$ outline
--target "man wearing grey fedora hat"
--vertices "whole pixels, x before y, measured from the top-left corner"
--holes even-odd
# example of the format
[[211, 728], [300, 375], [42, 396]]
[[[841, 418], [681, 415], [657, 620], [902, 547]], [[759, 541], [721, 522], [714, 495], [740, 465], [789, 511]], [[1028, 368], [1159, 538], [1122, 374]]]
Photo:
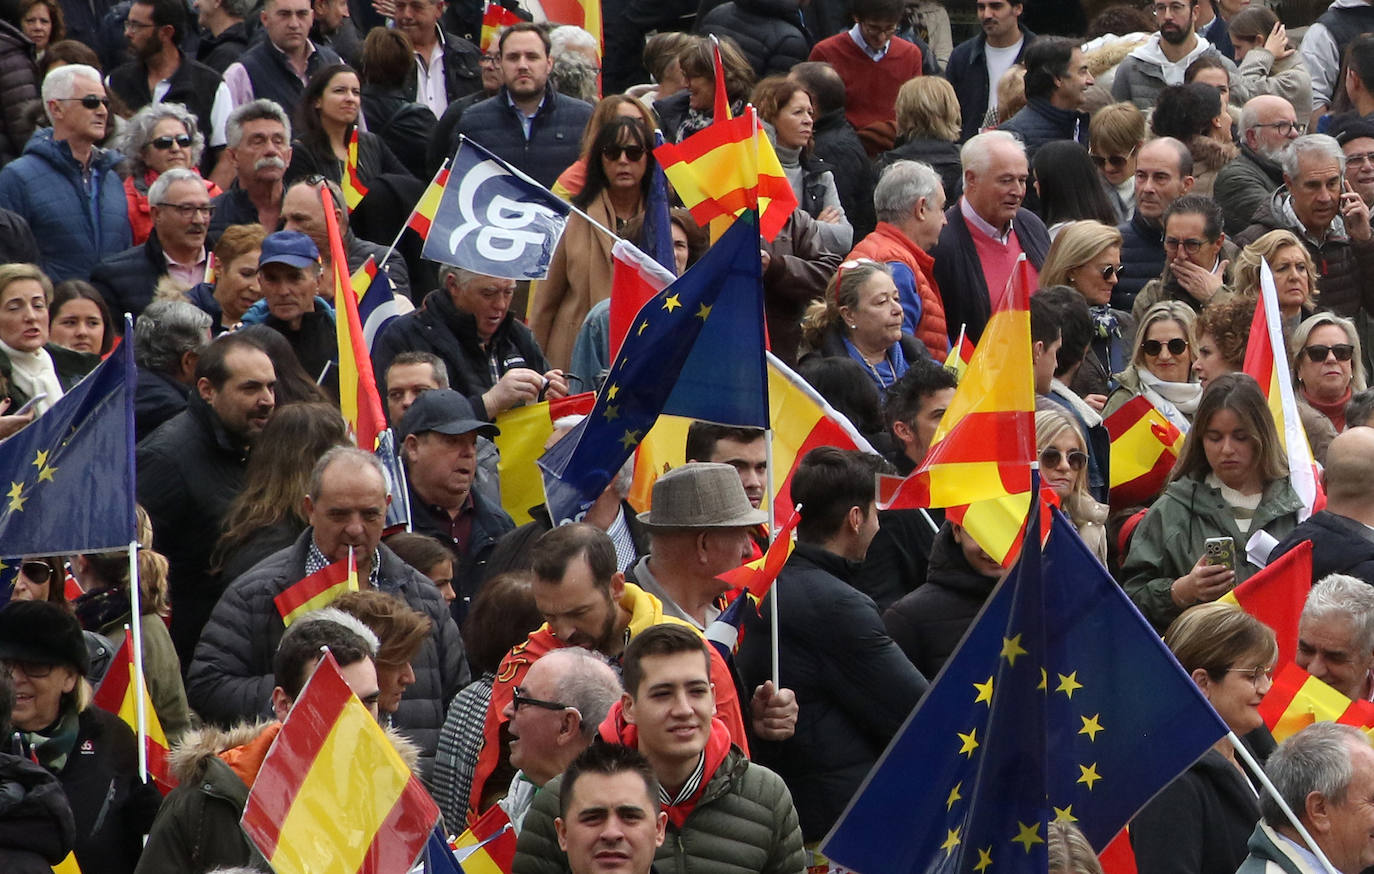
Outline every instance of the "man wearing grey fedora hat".
[[721, 613], [715, 600], [731, 588], [718, 577], [751, 558], [750, 530], [767, 521], [767, 510], [754, 508], [734, 467], [724, 463], [691, 462], [674, 469], [655, 480], [650, 511], [639, 514], [638, 519], [650, 529], [650, 554], [640, 559], [627, 574], [627, 578], [662, 601], [664, 612], [688, 622], [701, 631]]

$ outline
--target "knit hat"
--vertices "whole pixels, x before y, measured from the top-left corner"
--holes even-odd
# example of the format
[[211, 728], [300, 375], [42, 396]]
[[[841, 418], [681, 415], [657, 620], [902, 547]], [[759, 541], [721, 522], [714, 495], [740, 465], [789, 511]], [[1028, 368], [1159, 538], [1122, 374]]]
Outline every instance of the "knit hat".
[[68, 665], [84, 676], [89, 672], [90, 662], [83, 632], [75, 616], [55, 603], [44, 601], [13, 601], [0, 611], [0, 658], [51, 665]]

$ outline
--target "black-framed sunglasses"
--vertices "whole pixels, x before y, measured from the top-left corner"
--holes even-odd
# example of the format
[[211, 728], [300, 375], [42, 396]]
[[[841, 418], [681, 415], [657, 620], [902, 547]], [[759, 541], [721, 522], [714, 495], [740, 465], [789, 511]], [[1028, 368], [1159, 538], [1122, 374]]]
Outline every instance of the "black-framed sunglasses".
[[1355, 348], [1350, 344], [1336, 344], [1334, 345], [1312, 345], [1304, 347], [1303, 351], [1311, 363], [1321, 363], [1325, 361], [1329, 354], [1333, 354], [1338, 362], [1348, 362], [1352, 360]]
[[48, 583], [52, 576], [52, 568], [48, 563], [40, 561], [26, 561], [21, 564], [20, 571], [28, 579], [37, 584]]
[[524, 687], [517, 686], [513, 691], [512, 700], [512, 707], [518, 711], [521, 706], [532, 706], [557, 712], [568, 709], [571, 705], [548, 701], [531, 697], [526, 694]]
[[93, 94], [89, 94], [79, 98], [55, 98], [60, 102], [79, 102], [83, 108], [93, 111], [102, 106], [108, 109], [110, 102], [108, 98]]
[[644, 157], [645, 151], [643, 147], [635, 145], [626, 145], [615, 144], [602, 147], [602, 153], [605, 158], [612, 161], [616, 161], [620, 159], [623, 154], [630, 162], [636, 162]]
[[1165, 347], [1174, 356], [1182, 355], [1189, 347], [1188, 340], [1180, 338], [1172, 338], [1167, 343], [1157, 340], [1147, 340], [1142, 343], [1142, 349], [1146, 356], [1157, 357]]
[[50, 675], [54, 666], [49, 664], [16, 659], [5, 659], [0, 661], [0, 665], [12, 674], [16, 668], [30, 678], [41, 679]]
[[1119, 276], [1124, 269], [1123, 265], [1106, 265], [1101, 268], [1100, 273], [1101, 278], [1106, 281]]
[[1098, 169], [1103, 169], [1109, 165], [1116, 170], [1124, 170], [1131, 158], [1135, 153], [1137, 149], [1133, 149], [1126, 155], [1113, 155], [1105, 156], [1094, 153], [1090, 153], [1091, 159]]
[[1040, 467], [1047, 469], [1057, 469], [1065, 459], [1072, 471], [1081, 471], [1085, 467], [1088, 460], [1087, 454], [1080, 450], [1072, 450], [1066, 456], [1059, 449], [1050, 447], [1039, 452]]
[[187, 134], [173, 136], [169, 135], [156, 137], [150, 141], [150, 145], [156, 149], [165, 151], [170, 149], [175, 145], [185, 149], [190, 148], [193, 139]]

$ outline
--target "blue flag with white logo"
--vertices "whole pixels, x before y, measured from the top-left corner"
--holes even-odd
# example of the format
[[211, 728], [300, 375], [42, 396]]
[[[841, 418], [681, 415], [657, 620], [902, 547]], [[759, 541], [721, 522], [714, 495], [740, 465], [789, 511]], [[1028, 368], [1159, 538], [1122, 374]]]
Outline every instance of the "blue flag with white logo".
[[0, 541], [5, 555], [53, 555], [125, 549], [134, 538], [134, 395], [136, 379], [131, 347], [132, 323], [126, 318], [125, 339], [105, 361], [28, 426], [0, 444]]
[[1050, 536], [1042, 555], [1038, 512], [1032, 512], [1020, 561], [999, 585], [934, 684], [874, 768], [821, 848], [827, 858], [862, 872], [1046, 872], [1049, 822], [1074, 823], [1100, 852], [1145, 803], [1228, 732], [1226, 726], [1148, 624], [1083, 543], [1070, 523], [1055, 509]]
[[494, 277], [525, 280], [545, 277], [555, 249], [565, 227], [571, 206], [467, 137], [462, 139], [422, 251], [424, 258]]

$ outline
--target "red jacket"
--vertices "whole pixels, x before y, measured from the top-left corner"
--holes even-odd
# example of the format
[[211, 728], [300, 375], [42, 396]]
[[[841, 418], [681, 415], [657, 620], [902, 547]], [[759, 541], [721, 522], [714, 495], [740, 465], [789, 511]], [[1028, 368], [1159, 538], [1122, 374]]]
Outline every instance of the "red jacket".
[[939, 289], [932, 276], [934, 257], [921, 249], [896, 227], [888, 222], [879, 222], [875, 230], [857, 244], [846, 259], [866, 258], [884, 263], [899, 262], [907, 266], [915, 276], [916, 289], [921, 305], [921, 318], [914, 335], [924, 343], [934, 360], [943, 361], [949, 349], [949, 338], [943, 304]]

